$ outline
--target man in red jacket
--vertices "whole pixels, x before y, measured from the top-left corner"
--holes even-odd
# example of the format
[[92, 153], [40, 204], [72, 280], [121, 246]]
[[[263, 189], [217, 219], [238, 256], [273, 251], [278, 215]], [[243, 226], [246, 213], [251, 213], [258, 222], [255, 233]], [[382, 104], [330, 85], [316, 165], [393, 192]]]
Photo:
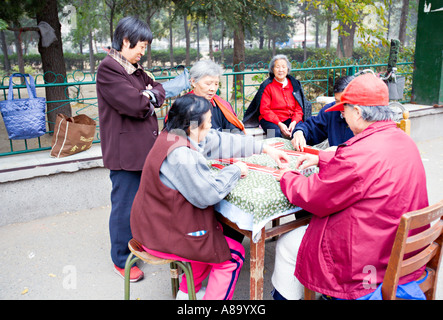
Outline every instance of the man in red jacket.
[[[372, 74], [364, 74], [351, 81], [343, 93], [340, 102], [326, 111], [341, 111], [355, 136], [339, 146], [336, 152], [320, 152], [319, 156], [309, 155], [299, 157], [299, 169], [318, 164], [319, 173], [306, 177], [294, 171], [286, 171], [280, 179], [281, 189], [290, 202], [312, 213], [312, 219], [307, 229], [298, 229], [281, 237], [277, 245], [275, 268], [272, 281], [278, 294], [289, 299], [301, 298], [304, 286], [314, 291], [340, 299], [355, 299], [372, 294], [383, 280], [401, 214], [428, 206], [425, 172], [418, 149], [412, 139], [397, 127], [392, 120], [392, 111], [388, 108], [389, 99], [388, 88], [384, 82]], [[405, 276], [400, 280], [401, 284], [416, 280], [422, 273], [418, 272]]]

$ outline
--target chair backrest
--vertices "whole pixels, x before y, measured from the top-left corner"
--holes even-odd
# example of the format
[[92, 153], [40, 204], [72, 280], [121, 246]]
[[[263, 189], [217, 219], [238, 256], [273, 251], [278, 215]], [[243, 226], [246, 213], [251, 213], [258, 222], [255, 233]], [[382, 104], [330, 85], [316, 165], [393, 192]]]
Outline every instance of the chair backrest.
[[396, 123], [398, 128], [399, 128], [405, 132], [406, 134], [410, 135], [411, 131], [411, 122], [409, 118], [409, 111], [405, 109], [405, 108], [401, 103], [394, 101], [389, 103], [389, 106], [399, 107], [401, 109], [403, 118], [397, 122]]
[[409, 118], [409, 111], [404, 111], [403, 114], [403, 119], [396, 123], [398, 128], [399, 128], [405, 132], [406, 134], [410, 135], [411, 129], [411, 122]]
[[[442, 253], [443, 229], [443, 200], [433, 205], [419, 210], [406, 213], [402, 216], [399, 224], [382, 286], [383, 299], [388, 300], [395, 300], [399, 278], [412, 273], [418, 270], [425, 265], [428, 272], [428, 278], [420, 284], [420, 287], [425, 294], [428, 300], [433, 300], [435, 296], [438, 272]], [[429, 225], [431, 226], [427, 229], [409, 237], [410, 230], [417, 229]]]

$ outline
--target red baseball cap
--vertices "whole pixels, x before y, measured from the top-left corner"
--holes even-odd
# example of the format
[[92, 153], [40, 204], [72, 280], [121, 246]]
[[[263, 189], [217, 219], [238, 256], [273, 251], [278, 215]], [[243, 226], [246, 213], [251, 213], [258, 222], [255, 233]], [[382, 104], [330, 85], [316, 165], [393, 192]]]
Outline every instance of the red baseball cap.
[[325, 110], [325, 112], [334, 111], [344, 111], [344, 104], [360, 105], [365, 106], [387, 106], [389, 103], [389, 93], [388, 88], [385, 82], [371, 73], [368, 73], [358, 76], [349, 83], [343, 92], [339, 102], [333, 106]]

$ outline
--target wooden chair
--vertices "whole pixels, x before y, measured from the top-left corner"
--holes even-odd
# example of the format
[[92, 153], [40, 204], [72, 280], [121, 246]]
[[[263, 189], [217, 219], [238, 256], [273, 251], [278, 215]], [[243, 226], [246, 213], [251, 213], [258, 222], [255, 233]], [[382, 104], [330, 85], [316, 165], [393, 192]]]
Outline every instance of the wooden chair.
[[[399, 278], [415, 271], [425, 265], [428, 272], [428, 276], [426, 280], [420, 284], [420, 288], [425, 293], [427, 300], [434, 300], [436, 291], [438, 274], [442, 253], [443, 231], [443, 200], [438, 203], [420, 210], [407, 213], [402, 216], [397, 232], [386, 272], [382, 286], [382, 294], [384, 300], [395, 300]], [[408, 236], [410, 230], [419, 228], [431, 224], [431, 227], [413, 236]], [[404, 259], [405, 254], [414, 252], [414, 255]], [[425, 276], [425, 271], [421, 278]]]
[[131, 253], [128, 257], [125, 266], [125, 300], [130, 300], [130, 270], [136, 261], [141, 260], [145, 263], [153, 265], [159, 265], [170, 264], [171, 277], [172, 293], [174, 299], [177, 294], [179, 286], [179, 276], [178, 265], [183, 270], [186, 276], [188, 288], [188, 295], [190, 300], [196, 300], [196, 296], [194, 283], [192, 269], [190, 263], [169, 259], [163, 259], [152, 255], [145, 251], [140, 243], [136, 239], [131, 239], [128, 244]]
[[[443, 200], [438, 203], [420, 210], [405, 213], [401, 218], [382, 285], [382, 294], [384, 300], [392, 300], [396, 299], [396, 294], [399, 278], [415, 271], [426, 265], [426, 270], [419, 279], [424, 278], [427, 270], [428, 274], [428, 278], [419, 285], [428, 300], [434, 300], [437, 285], [438, 275], [442, 255], [443, 229]], [[305, 287], [304, 292], [304, 300], [313, 300], [317, 297], [315, 292]], [[408, 236], [410, 230], [416, 229], [427, 225], [430, 224], [430, 228], [412, 236]], [[414, 252], [414, 255], [404, 259], [405, 254]]]
[[411, 122], [409, 118], [409, 111], [405, 109], [405, 107], [400, 103], [395, 101], [389, 103], [389, 106], [395, 106], [399, 107], [402, 111], [402, 115], [403, 119], [399, 120], [401, 121], [396, 122], [398, 128], [399, 128], [409, 135], [410, 135], [411, 131]]

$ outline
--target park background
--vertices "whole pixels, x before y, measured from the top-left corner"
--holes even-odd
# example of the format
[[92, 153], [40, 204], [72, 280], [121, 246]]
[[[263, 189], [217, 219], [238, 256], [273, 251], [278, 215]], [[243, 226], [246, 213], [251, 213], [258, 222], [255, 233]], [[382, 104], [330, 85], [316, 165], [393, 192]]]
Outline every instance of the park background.
[[[240, 119], [260, 84], [267, 76], [268, 64], [274, 54], [285, 53], [291, 62], [293, 75], [301, 81], [306, 95], [313, 104], [315, 114], [323, 105], [317, 102], [318, 97], [333, 96], [332, 89], [336, 78], [369, 67], [378, 72], [385, 72], [388, 59], [391, 39], [399, 39], [401, 44], [397, 59], [399, 74], [406, 77], [404, 103], [411, 100], [412, 77], [418, 9], [418, 0], [364, 1], [343, 0], [337, 1], [282, 1], [272, 0], [198, 1], [82, 0], [23, 0], [19, 2], [6, 0], [0, 8], [0, 41], [3, 54], [0, 58], [0, 100], [6, 99], [9, 86], [9, 75], [15, 72], [32, 74], [37, 84], [37, 96], [47, 97], [47, 134], [40, 138], [23, 141], [9, 141], [4, 125], [0, 124], [0, 156], [50, 148], [56, 116], [59, 112], [69, 116], [85, 113], [98, 122], [95, 80], [97, 67], [111, 45], [114, 27], [123, 16], [133, 15], [147, 22], [153, 31], [154, 39], [141, 61], [146, 71], [159, 82], [173, 78], [200, 59], [213, 59], [226, 69], [221, 81], [219, 94], [232, 104]], [[43, 46], [39, 25], [45, 22], [53, 28], [57, 39], [48, 47]], [[20, 79], [14, 81], [15, 97], [27, 97], [27, 92]], [[160, 128], [173, 99], [168, 99], [163, 107], [157, 111]], [[101, 140], [97, 129], [96, 143]]]

